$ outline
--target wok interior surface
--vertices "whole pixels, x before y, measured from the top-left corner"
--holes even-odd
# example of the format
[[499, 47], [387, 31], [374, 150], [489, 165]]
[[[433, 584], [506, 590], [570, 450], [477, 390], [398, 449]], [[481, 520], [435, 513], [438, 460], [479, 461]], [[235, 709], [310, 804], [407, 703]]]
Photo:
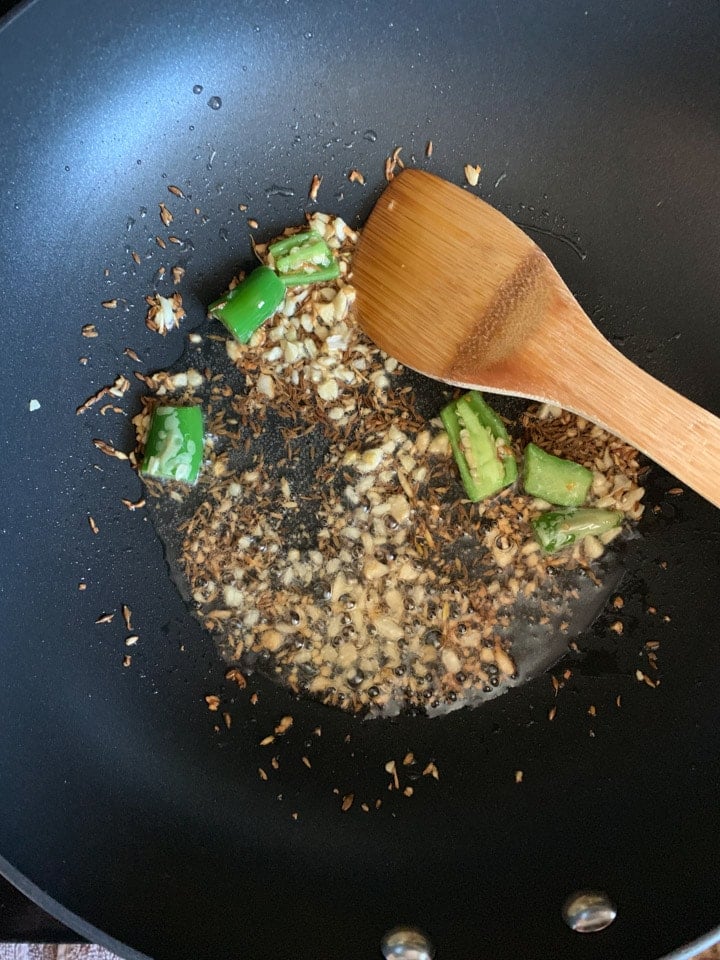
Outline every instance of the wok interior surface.
[[[190, 4], [37, 0], [6, 20], [0, 33], [0, 250], [0, 318], [4, 341], [0, 432], [3, 516], [0, 850], [3, 872], [63, 920], [128, 957], [317, 957], [350, 960], [376, 956], [383, 931], [402, 921], [425, 927], [443, 958], [657, 958], [707, 934], [720, 923], [718, 801], [717, 512], [655, 467], [650, 475], [640, 538], [627, 544], [622, 637], [609, 629], [618, 614], [607, 610], [585, 636], [558, 698], [546, 676], [481, 707], [428, 722], [414, 717], [364, 723], [251, 678], [258, 705], [223, 680], [223, 664], [169, 581], [160, 545], [144, 515], [121, 506], [143, 492], [132, 471], [93, 450], [92, 437], [130, 444], [129, 423], [74, 410], [91, 393], [133, 367], [123, 348], [138, 350], [146, 372], [174, 361], [210, 299], [251, 255], [246, 217], [256, 217], [263, 238], [303, 218], [311, 176], [324, 175], [317, 206], [360, 224], [383, 186], [383, 160], [399, 145], [404, 158], [460, 183], [464, 163], [482, 164], [481, 195], [530, 230], [604, 333], [645, 368], [717, 414], [720, 410], [715, 326], [718, 306], [720, 61], [716, 49], [720, 11], [714, 0], [691, 5], [532, 2], [508, 9], [492, 3], [371, 3], [361, 9], [296, 2]], [[184, 264], [185, 327], [163, 340], [144, 329], [144, 296], [156, 288], [156, 269]], [[564, 926], [559, 908], [569, 892], [588, 887], [606, 891], [618, 905], [618, 920], [600, 935], [581, 937]], [[287, 713], [296, 720], [278, 748], [280, 769], [261, 781], [271, 756], [258, 742]], [[652, 689], [634, 677], [645, 641], [659, 640], [660, 685]], [[129, 604], [138, 641], [127, 669], [121, 616], [102, 626], [96, 618]], [[389, 790], [385, 764], [411, 751], [418, 766], [401, 771], [415, 795]], [[159, 201], [174, 211], [177, 252], [157, 247]], [[234, 719], [229, 731], [203, 698], [217, 693]], [[366, 174], [365, 188], [346, 179], [353, 166]], [[97, 340], [79, 335], [86, 322], [98, 325]], [[168, 184], [180, 185], [188, 201], [168, 195]], [[122, 298], [114, 312], [99, 307], [110, 297]], [[420, 775], [433, 760], [440, 779]]]

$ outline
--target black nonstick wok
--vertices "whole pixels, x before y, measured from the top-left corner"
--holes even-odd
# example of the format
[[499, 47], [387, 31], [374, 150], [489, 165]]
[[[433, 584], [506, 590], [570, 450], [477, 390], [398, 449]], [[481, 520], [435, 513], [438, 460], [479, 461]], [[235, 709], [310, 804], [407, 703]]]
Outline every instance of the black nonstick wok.
[[[124, 957], [368, 960], [397, 923], [418, 926], [431, 937], [442, 960], [616, 960], [685, 957], [720, 937], [720, 766], [718, 602], [720, 528], [717, 511], [653, 467], [639, 538], [626, 544], [622, 610], [606, 609], [553, 674], [573, 673], [556, 695], [548, 674], [470, 712], [363, 722], [251, 677], [246, 691], [223, 679], [225, 666], [171, 584], [148, 514], [122, 506], [143, 492], [133, 472], [92, 447], [94, 436], [130, 445], [128, 421], [74, 408], [122, 371], [133, 379], [132, 411], [142, 390], [124, 348], [137, 350], [145, 372], [173, 362], [204, 307], [251, 254], [246, 217], [257, 218], [261, 237], [303, 218], [312, 174], [323, 175], [317, 206], [360, 224], [383, 186], [383, 160], [399, 145], [404, 159], [461, 183], [464, 163], [482, 164], [479, 193], [521, 224], [542, 245], [598, 326], [636, 362], [713, 412], [720, 413], [716, 331], [719, 299], [720, 8], [716, 2], [490, 2], [318, 4], [305, 0], [241, 3], [37, 0], [9, 13], [0, 30], [0, 321], [2, 328], [0, 664], [0, 870], [22, 890], [85, 936], [108, 944]], [[184, 264], [185, 326], [163, 340], [144, 328], [144, 296], [160, 286], [156, 270]], [[613, 901], [618, 919], [601, 933], [577, 933], [563, 919], [565, 898], [589, 888]], [[270, 757], [258, 742], [284, 714], [296, 720], [283, 739], [279, 770], [259, 778]], [[413, 751], [418, 763], [402, 772], [414, 795], [388, 790], [387, 762]], [[176, 250], [158, 248], [160, 200], [175, 212]], [[636, 680], [647, 642], [659, 641], [657, 687]], [[119, 608], [129, 604], [139, 643], [129, 651]], [[347, 181], [353, 166], [366, 174], [365, 187]], [[208, 710], [207, 695], [221, 697], [222, 711]], [[190, 199], [173, 198], [166, 186], [177, 184]], [[93, 340], [80, 335], [89, 322], [100, 332]], [[432, 760], [440, 779], [420, 773]]]

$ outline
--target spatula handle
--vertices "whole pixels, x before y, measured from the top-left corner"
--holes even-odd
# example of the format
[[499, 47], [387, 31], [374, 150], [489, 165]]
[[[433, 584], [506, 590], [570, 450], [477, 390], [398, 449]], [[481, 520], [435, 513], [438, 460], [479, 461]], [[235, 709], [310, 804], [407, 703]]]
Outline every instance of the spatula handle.
[[716, 506], [720, 506], [720, 419], [654, 378], [625, 357], [592, 327], [595, 336], [584, 336], [576, 357], [575, 370], [566, 370], [567, 378], [562, 389], [562, 404], [626, 440]]

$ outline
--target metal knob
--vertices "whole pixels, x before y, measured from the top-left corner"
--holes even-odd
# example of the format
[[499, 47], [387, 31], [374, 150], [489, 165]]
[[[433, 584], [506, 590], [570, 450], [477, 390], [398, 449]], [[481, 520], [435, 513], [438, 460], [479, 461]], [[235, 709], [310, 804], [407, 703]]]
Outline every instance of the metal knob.
[[417, 928], [403, 925], [394, 928], [387, 932], [381, 940], [381, 951], [385, 960], [433, 960], [435, 951], [431, 942], [427, 936]]
[[607, 894], [601, 891], [584, 890], [576, 892], [569, 896], [563, 905], [562, 910], [563, 919], [572, 930], [581, 933], [591, 933], [598, 932], [606, 928], [616, 919], [617, 911], [615, 906]]

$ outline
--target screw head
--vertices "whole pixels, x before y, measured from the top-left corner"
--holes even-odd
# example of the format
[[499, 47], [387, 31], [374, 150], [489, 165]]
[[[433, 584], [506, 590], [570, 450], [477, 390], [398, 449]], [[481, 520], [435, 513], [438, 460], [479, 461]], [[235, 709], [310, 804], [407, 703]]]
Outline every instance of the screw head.
[[432, 943], [424, 933], [415, 927], [400, 925], [386, 932], [381, 941], [381, 951], [385, 960], [433, 960], [435, 952]]
[[563, 919], [572, 930], [581, 933], [594, 933], [605, 929], [616, 919], [617, 909], [608, 895], [602, 891], [582, 890], [574, 893], [569, 896], [563, 905], [562, 910]]

